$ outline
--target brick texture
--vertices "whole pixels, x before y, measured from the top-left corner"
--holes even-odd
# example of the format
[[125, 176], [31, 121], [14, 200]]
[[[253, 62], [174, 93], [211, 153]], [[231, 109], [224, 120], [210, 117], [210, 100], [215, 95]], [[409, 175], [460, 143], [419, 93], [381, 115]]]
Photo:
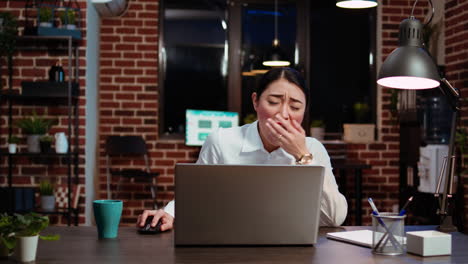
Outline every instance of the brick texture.
[[[19, 49], [14, 55], [13, 61], [14, 73], [12, 86], [15, 92], [21, 93], [21, 81], [35, 81], [48, 80], [48, 71], [57, 60], [62, 60], [66, 80], [68, 80], [68, 67], [67, 62], [68, 56], [66, 51], [58, 51], [53, 48], [53, 44], [48, 44], [52, 47], [48, 51], [30, 50]], [[15, 157], [13, 162], [17, 165], [13, 170], [12, 182], [14, 186], [23, 187], [37, 187], [41, 180], [47, 179], [56, 184], [65, 184], [67, 180], [67, 164], [65, 160], [57, 158], [37, 158]], [[58, 104], [54, 102], [46, 104], [39, 103], [37, 104], [14, 101], [12, 110], [13, 114], [12, 120], [14, 122], [26, 115], [30, 115], [33, 111], [50, 119], [57, 118], [59, 123], [49, 131], [50, 135], [60, 132], [66, 132], [69, 144], [73, 144], [68, 133], [68, 112], [66, 104]], [[81, 126], [78, 133], [79, 146], [78, 150], [79, 154], [78, 181], [84, 185], [84, 154], [85, 134], [84, 126], [85, 122], [85, 92], [86, 88], [85, 77], [86, 67], [85, 60], [86, 52], [85, 48], [86, 38], [86, 32], [82, 29], [83, 40], [79, 41], [79, 47], [80, 75], [79, 79], [80, 87], [80, 95], [78, 101], [79, 122]], [[18, 18], [20, 34], [23, 34], [25, 15], [24, 5], [27, 1], [3, 1], [0, 10], [11, 12]], [[0, 130], [0, 146], [2, 153], [7, 151], [8, 120], [7, 116], [8, 110], [8, 103], [3, 99], [1, 103]], [[0, 182], [1, 187], [7, 186], [7, 159], [3, 156], [0, 162], [1, 167]], [[6, 60], [2, 56], [0, 63], [2, 70], [2, 88], [7, 89], [9, 85], [7, 78]], [[13, 135], [18, 136], [21, 140], [19, 151], [26, 151], [26, 136], [17, 128], [13, 126]], [[84, 186], [79, 201], [79, 223], [84, 223]], [[85, 25], [84, 17], [86, 17], [86, 0], [77, 0], [81, 8], [81, 25]], [[67, 224], [65, 216], [51, 216], [51, 222], [57, 224]], [[33, 42], [27, 45], [36, 46]]]
[[[158, 201], [164, 204], [174, 197], [174, 173], [173, 164], [180, 161], [186, 161], [191, 162], [196, 160], [199, 149], [184, 146], [183, 140], [167, 140], [159, 139], [157, 126], [158, 120], [157, 109], [159, 103], [157, 89], [138, 89], [139, 86], [157, 86], [157, 75], [142, 78], [141, 69], [146, 73], [148, 69], [157, 70], [157, 43], [159, 28], [155, 32], [153, 27], [148, 27], [151, 23], [146, 22], [157, 22], [158, 15], [156, 6], [144, 8], [145, 16], [140, 16], [138, 8], [150, 4], [145, 1], [138, 1], [138, 7], [130, 7], [130, 12], [118, 21], [103, 20], [101, 43], [102, 47], [109, 48], [106, 53], [101, 53], [101, 66], [107, 66], [101, 68], [101, 87], [105, 87], [105, 91], [101, 89], [101, 144], [103, 144], [106, 136], [112, 134], [130, 134], [135, 133], [144, 135], [151, 150], [153, 170], [160, 172]], [[382, 114], [381, 141], [370, 144], [348, 145], [348, 157], [357, 161], [373, 165], [371, 170], [364, 170], [363, 179], [363, 219], [365, 224], [370, 224], [370, 210], [365, 199], [369, 196], [378, 197], [377, 205], [383, 210], [391, 211], [393, 205], [398, 204], [399, 154], [399, 128], [395, 123], [388, 109], [390, 94], [389, 89], [384, 89], [382, 95]], [[381, 50], [384, 59], [397, 45], [398, 27], [400, 22], [408, 16], [411, 10], [411, 1], [383, 1], [382, 26], [382, 45]], [[141, 203], [128, 204], [129, 209], [124, 217], [130, 224], [144, 208], [149, 208], [151, 204], [150, 200], [143, 199]], [[427, 4], [423, 1], [417, 5], [414, 13], [418, 19], [422, 20], [427, 11]], [[101, 168], [100, 181], [105, 179], [104, 169], [105, 165], [102, 155], [100, 161]], [[129, 87], [134, 87], [131, 93], [124, 93], [122, 81]], [[130, 120], [134, 123], [138, 123], [137, 119], [143, 119], [141, 125], [136, 126], [123, 120]], [[151, 52], [155, 59], [149, 61], [147, 52]], [[353, 212], [354, 202], [351, 198], [350, 211]], [[144, 116], [142, 109], [153, 113]], [[142, 41], [155, 41], [153, 46]], [[132, 26], [132, 30], [126, 30], [119, 28]], [[145, 99], [149, 96], [155, 97], [155, 101]], [[157, 38], [149, 38], [147, 36], [155, 34]], [[133, 62], [125, 62], [128, 57]], [[137, 48], [143, 46], [148, 48], [143, 49]], [[151, 101], [151, 107], [146, 106]], [[354, 191], [350, 189], [350, 195]]]
[[[468, 0], [445, 0], [445, 40], [446, 72], [447, 78], [452, 85], [460, 90], [462, 95], [462, 107], [460, 117], [459, 127], [466, 129], [468, 129], [468, 103], [466, 100], [468, 93], [468, 10]], [[465, 165], [465, 172], [461, 174], [459, 181], [464, 186], [457, 190], [462, 191], [458, 195], [464, 197], [464, 210], [465, 216], [464, 220], [465, 226], [465, 232], [468, 232], [468, 176]], [[468, 159], [465, 154], [464, 163], [468, 165]]]
[[[106, 163], [104, 145], [108, 135], [140, 135], [144, 137], [150, 152], [152, 169], [160, 174], [158, 181], [158, 200], [160, 207], [174, 198], [174, 163], [179, 162], [195, 162], [200, 148], [186, 147], [183, 140], [163, 140], [158, 133], [158, 108], [159, 104], [158, 79], [159, 0], [136, 0], [130, 2], [129, 8], [123, 17], [102, 19], [101, 32], [99, 111], [99, 151], [98, 197], [106, 198]], [[391, 211], [391, 205], [398, 204], [398, 182], [399, 128], [392, 119], [388, 109], [390, 94], [389, 89], [383, 89], [382, 98], [382, 126], [379, 132], [382, 140], [371, 144], [356, 144], [348, 145], [348, 158], [372, 165], [372, 169], [363, 172], [363, 222], [370, 225], [370, 210], [365, 199], [369, 196], [378, 197], [377, 204], [383, 211]], [[447, 76], [454, 86], [460, 88], [464, 98], [468, 93], [468, 75], [467, 48], [468, 30], [466, 26], [468, 4], [466, 0], [446, 0], [446, 43]], [[382, 41], [381, 52], [384, 59], [397, 46], [398, 26], [401, 21], [409, 16], [413, 1], [401, 0], [384, 0], [382, 10]], [[22, 79], [46, 78], [47, 69], [56, 58], [49, 54], [37, 52], [16, 54], [14, 87], [18, 90]], [[125, 208], [122, 223], [132, 225], [141, 211], [152, 206], [147, 182], [125, 182], [122, 194]], [[62, 180], [66, 173], [61, 166], [48, 166], [40, 164], [33, 164], [26, 158], [20, 158], [14, 172], [20, 175], [15, 181], [22, 186], [36, 186], [38, 178], [52, 173]], [[17, 117], [33, 110], [48, 115], [62, 111], [56, 107], [47, 108], [28, 106], [14, 107], [14, 112]], [[423, 22], [428, 6], [425, 1], [420, 1], [413, 14]], [[22, 5], [10, 1], [0, 7], [20, 15], [23, 11]], [[461, 122], [464, 127], [468, 127], [468, 114], [467, 103], [463, 102]], [[84, 181], [84, 148], [80, 147], [80, 183]], [[6, 161], [2, 160], [0, 184], [6, 185]], [[84, 124], [84, 110], [85, 97], [80, 96], [80, 123]], [[83, 76], [85, 71], [85, 46], [81, 46], [80, 58], [83, 62], [80, 70]], [[124, 160], [124, 167], [134, 168], [143, 166], [139, 162]], [[6, 126], [8, 120], [3, 115], [0, 119], [2, 136], [7, 133]], [[53, 132], [65, 130], [65, 119], [61, 119], [60, 123]], [[80, 129], [80, 146], [84, 144], [84, 129]], [[85, 81], [83, 77], [80, 80], [82, 96], [84, 95]], [[0, 145], [3, 151], [6, 147], [5, 137], [1, 137]], [[467, 184], [465, 183], [465, 206], [468, 206]], [[464, 174], [462, 179], [468, 183], [468, 175]], [[82, 198], [80, 204], [80, 212], [84, 211]], [[84, 223], [84, 216], [80, 213], [80, 223]], [[80, 5], [86, 7], [86, 1], [80, 0]], [[56, 219], [59, 223], [63, 223], [63, 219]], [[352, 212], [354, 203], [350, 203]], [[2, 104], [2, 114], [5, 108]], [[118, 179], [113, 179], [114, 185]], [[7, 80], [3, 77], [3, 84]]]
[[[158, 80], [157, 76], [158, 64], [159, 6], [158, 1], [150, 0], [138, 0], [130, 2], [129, 8], [123, 17], [102, 19], [101, 30], [100, 85], [100, 99], [99, 103], [100, 115], [99, 182], [101, 187], [98, 191], [99, 197], [106, 198], [106, 172], [107, 166], [104, 146], [106, 139], [109, 135], [140, 135], [145, 139], [150, 157], [150, 165], [154, 172], [160, 172], [157, 182], [158, 195], [157, 197], [158, 205], [162, 206], [174, 198], [174, 163], [179, 162], [193, 162], [198, 148], [186, 148], [182, 141], [175, 140], [167, 141], [159, 141], [158, 128]], [[152, 202], [147, 182], [140, 182], [136, 181], [124, 185], [118, 196], [124, 200], [125, 209], [122, 219], [122, 223], [132, 225], [142, 210], [152, 208]], [[116, 164], [120, 168], [142, 168], [143, 164], [137, 163], [132, 159], [128, 159], [126, 164]], [[118, 178], [112, 179], [114, 189]]]

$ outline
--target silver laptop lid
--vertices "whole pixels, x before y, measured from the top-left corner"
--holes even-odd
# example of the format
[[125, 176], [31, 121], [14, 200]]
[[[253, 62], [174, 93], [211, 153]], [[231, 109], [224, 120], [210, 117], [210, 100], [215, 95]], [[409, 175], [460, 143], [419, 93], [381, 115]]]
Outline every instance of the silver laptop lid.
[[175, 171], [175, 183], [176, 187], [175, 208], [176, 215], [175, 228], [175, 245], [311, 245], [316, 243], [319, 224], [321, 195], [324, 175], [324, 167], [318, 166], [253, 165], [216, 165], [176, 164]]

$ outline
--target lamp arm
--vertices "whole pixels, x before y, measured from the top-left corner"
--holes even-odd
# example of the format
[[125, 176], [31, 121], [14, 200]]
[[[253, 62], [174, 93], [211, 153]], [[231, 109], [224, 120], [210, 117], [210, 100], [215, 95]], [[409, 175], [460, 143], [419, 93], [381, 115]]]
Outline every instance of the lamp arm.
[[442, 77], [441, 82], [442, 82], [447, 86], [449, 91], [451, 92], [453, 96], [457, 97], [458, 100], [460, 97], [460, 92], [447, 81], [447, 79], [443, 78]]
[[440, 90], [444, 95], [447, 99], [454, 112], [460, 110], [460, 103], [459, 105], [460, 99], [460, 94], [458, 90], [459, 89], [454, 88], [445, 78], [441, 78], [441, 85], [439, 86]]
[[450, 135], [447, 162], [442, 175], [445, 175], [444, 181], [445, 185], [441, 196], [437, 192], [435, 196], [439, 196], [440, 207], [437, 212], [441, 217], [441, 225], [439, 226], [439, 230], [448, 232], [456, 230], [456, 227], [453, 226], [451, 216], [449, 210], [449, 199], [452, 198], [452, 187], [454, 179], [455, 163], [456, 162], [455, 155], [455, 138], [458, 115], [460, 109], [459, 104], [460, 98], [460, 94], [457, 89], [452, 86], [445, 78], [442, 78], [440, 88], [442, 92], [447, 98], [451, 106], [453, 111]]

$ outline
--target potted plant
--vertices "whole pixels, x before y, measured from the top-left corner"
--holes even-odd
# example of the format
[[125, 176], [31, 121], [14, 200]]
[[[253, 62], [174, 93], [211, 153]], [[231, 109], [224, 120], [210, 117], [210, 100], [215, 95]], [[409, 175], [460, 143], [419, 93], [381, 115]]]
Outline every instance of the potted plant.
[[49, 135], [44, 135], [39, 138], [40, 143], [40, 147], [41, 153], [49, 153], [51, 150], [51, 145], [54, 138], [55, 137], [53, 137]]
[[314, 121], [313, 119], [310, 125], [310, 131], [311, 137], [313, 137], [320, 141], [324, 140], [325, 130], [325, 124], [323, 120], [319, 119], [315, 119]]
[[[12, 58], [14, 53], [16, 49], [16, 43], [18, 32], [18, 24], [17, 20], [13, 14], [9, 12], [0, 12], [0, 57], [7, 56], [7, 66], [9, 77], [8, 83], [12, 84], [13, 69], [13, 62]], [[0, 90], [4, 89], [3, 88], [3, 81], [0, 82]], [[2, 75], [1, 71], [2, 67], [0, 67], [0, 80]]]
[[5, 213], [5, 214], [0, 215], [0, 259], [5, 258], [6, 258], [12, 254], [14, 249], [16, 240], [15, 239], [14, 233], [15, 231], [13, 223], [13, 216], [11, 216]]
[[255, 122], [257, 119], [257, 115], [252, 113], [248, 114], [243, 118], [244, 125], [245, 124], [249, 124]]
[[12, 136], [8, 138], [8, 150], [10, 154], [13, 154], [17, 152], [17, 144], [21, 143], [19, 138], [15, 136]]
[[72, 9], [67, 9], [64, 11], [60, 12], [59, 17], [61, 21], [62, 27], [67, 29], [70, 30], [75, 30], [76, 28], [75, 22], [76, 18], [76, 15], [74, 10]]
[[16, 126], [22, 129], [24, 134], [28, 135], [27, 138], [28, 151], [32, 153], [40, 153], [40, 145], [39, 140], [40, 136], [46, 134], [51, 127], [56, 123], [56, 120], [51, 120], [40, 117], [33, 111], [33, 115], [29, 117], [21, 119], [16, 122]]
[[15, 214], [13, 223], [15, 232], [16, 244], [14, 255], [17, 261], [24, 262], [28, 262], [35, 261], [37, 249], [38, 239], [39, 237], [43, 240], [58, 240], [60, 236], [56, 235], [44, 236], [39, 235], [41, 231], [45, 229], [49, 224], [49, 218], [35, 213], [29, 213], [25, 215]]
[[48, 212], [56, 210], [55, 209], [55, 205], [54, 186], [49, 181], [45, 180], [40, 182], [39, 187], [39, 191], [41, 199], [41, 209]]
[[372, 143], [375, 139], [375, 124], [365, 123], [369, 121], [369, 116], [370, 108], [367, 103], [360, 102], [356, 102], [353, 106], [354, 113], [355, 123], [351, 124], [343, 124], [344, 134], [344, 141], [351, 143]]
[[39, 26], [42, 27], [52, 27], [52, 17], [53, 19], [52, 9], [44, 6], [43, 5], [40, 9], [39, 7], [39, 14], [38, 12], [39, 18]]
[[366, 103], [360, 102], [356, 102], [353, 106], [354, 115], [356, 122], [356, 123], [361, 124], [366, 123], [368, 122], [370, 109], [369, 105]]

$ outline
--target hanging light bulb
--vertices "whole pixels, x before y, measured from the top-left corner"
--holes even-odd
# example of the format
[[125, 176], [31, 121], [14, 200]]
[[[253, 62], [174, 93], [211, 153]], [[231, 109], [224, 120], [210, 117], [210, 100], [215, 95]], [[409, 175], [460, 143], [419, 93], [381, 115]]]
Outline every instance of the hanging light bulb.
[[341, 8], [356, 9], [370, 8], [374, 7], [378, 5], [377, 0], [338, 0], [336, 4], [336, 6]]
[[262, 64], [265, 66], [276, 67], [281, 67], [290, 66], [290, 61], [286, 60], [286, 56], [282, 49], [280, 48], [278, 36], [278, 5], [277, 0], [275, 0], [275, 15], [274, 19], [275, 23], [274, 27], [275, 31], [275, 36], [273, 42], [272, 48], [271, 48]]

